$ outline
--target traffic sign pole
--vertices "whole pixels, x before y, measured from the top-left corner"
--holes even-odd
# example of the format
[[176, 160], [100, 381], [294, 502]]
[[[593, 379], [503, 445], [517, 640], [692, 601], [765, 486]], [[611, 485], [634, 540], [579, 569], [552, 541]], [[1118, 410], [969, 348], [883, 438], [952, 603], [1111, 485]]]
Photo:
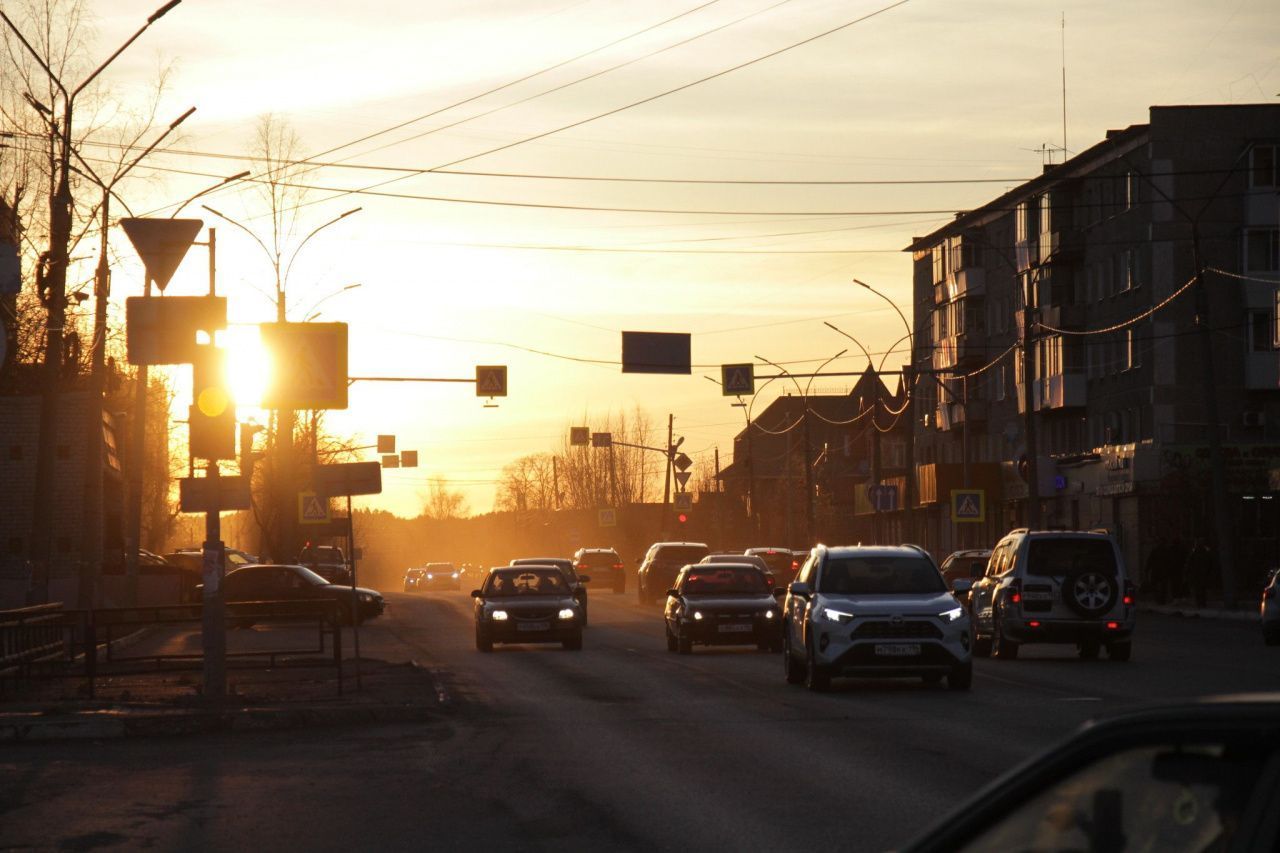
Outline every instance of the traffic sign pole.
[[[215, 502], [206, 513], [206, 533], [202, 556], [203, 595], [202, 600], [202, 630], [203, 696], [206, 702], [219, 703], [225, 698], [226, 687], [225, 666], [226, 647], [225, 624], [225, 598], [223, 586], [225, 564], [224, 553], [225, 547], [220, 534], [220, 506]], [[209, 461], [207, 478], [216, 480], [218, 476], [217, 461]]]

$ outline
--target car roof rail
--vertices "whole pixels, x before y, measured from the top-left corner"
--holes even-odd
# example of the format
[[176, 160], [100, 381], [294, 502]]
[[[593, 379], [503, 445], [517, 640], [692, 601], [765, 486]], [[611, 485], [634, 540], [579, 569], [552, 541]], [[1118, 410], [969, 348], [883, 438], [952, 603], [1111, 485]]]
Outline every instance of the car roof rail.
[[1008, 531], [1012, 534], [1016, 534], [1029, 533], [1030, 529], [1027, 527], [1021, 527]]

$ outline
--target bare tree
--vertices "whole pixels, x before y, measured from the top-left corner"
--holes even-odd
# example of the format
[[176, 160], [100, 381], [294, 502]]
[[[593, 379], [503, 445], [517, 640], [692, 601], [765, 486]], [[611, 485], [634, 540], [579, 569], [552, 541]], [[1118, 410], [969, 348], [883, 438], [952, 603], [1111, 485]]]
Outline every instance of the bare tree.
[[499, 511], [552, 510], [557, 508], [558, 502], [555, 492], [555, 469], [558, 464], [553, 454], [545, 452], [522, 457], [504, 467], [495, 500], [495, 508]]
[[468, 514], [469, 510], [466, 498], [461, 492], [452, 490], [448, 486], [448, 482], [444, 477], [436, 476], [431, 479], [428, 494], [424, 503], [423, 516], [433, 520], [447, 520], [465, 518]]

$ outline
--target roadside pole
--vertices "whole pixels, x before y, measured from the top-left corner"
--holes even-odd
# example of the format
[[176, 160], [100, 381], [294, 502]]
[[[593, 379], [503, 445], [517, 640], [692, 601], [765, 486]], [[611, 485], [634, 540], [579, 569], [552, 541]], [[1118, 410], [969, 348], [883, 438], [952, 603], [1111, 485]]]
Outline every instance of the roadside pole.
[[[220, 702], [226, 697], [225, 659], [226, 653], [224, 577], [225, 563], [225, 547], [220, 534], [220, 507], [215, 503], [206, 514], [206, 532], [202, 558], [203, 591], [202, 608], [203, 695], [206, 701]], [[218, 480], [219, 474], [217, 461], [208, 461], [207, 479]]]
[[357, 690], [362, 689], [361, 670], [361, 661], [359, 637], [359, 625], [360, 621], [357, 585], [357, 565], [356, 550], [354, 538], [354, 522], [352, 514], [352, 500], [349, 493], [346, 497], [348, 529], [347, 533], [351, 574], [351, 611], [353, 646], [355, 662], [355, 673]]

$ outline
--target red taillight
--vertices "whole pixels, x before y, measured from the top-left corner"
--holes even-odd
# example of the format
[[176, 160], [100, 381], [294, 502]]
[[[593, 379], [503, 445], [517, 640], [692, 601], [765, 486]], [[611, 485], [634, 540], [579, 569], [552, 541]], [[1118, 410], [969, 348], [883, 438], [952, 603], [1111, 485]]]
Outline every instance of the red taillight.
[[613, 568], [621, 570], [624, 569], [624, 564], [620, 563], [613, 564]]
[[576, 569], [580, 571], [588, 568], [589, 567], [585, 564], [576, 564]]
[[1136, 599], [1136, 588], [1132, 582], [1126, 581], [1123, 599], [1123, 604], [1127, 606], [1133, 605]]
[[1120, 623], [1112, 621], [1107, 623], [1106, 627], [1110, 630], [1116, 630], [1120, 628]]
[[1020, 580], [1014, 579], [1010, 584], [1008, 588], [1008, 599], [1011, 603], [1020, 604], [1022, 600], [1021, 593]]
[[791, 568], [798, 571], [800, 565], [799, 561], [793, 560], [791, 564]]
[[1032, 628], [1037, 628], [1041, 627], [1041, 622], [1037, 621], [1029, 621], [1028, 626]]

